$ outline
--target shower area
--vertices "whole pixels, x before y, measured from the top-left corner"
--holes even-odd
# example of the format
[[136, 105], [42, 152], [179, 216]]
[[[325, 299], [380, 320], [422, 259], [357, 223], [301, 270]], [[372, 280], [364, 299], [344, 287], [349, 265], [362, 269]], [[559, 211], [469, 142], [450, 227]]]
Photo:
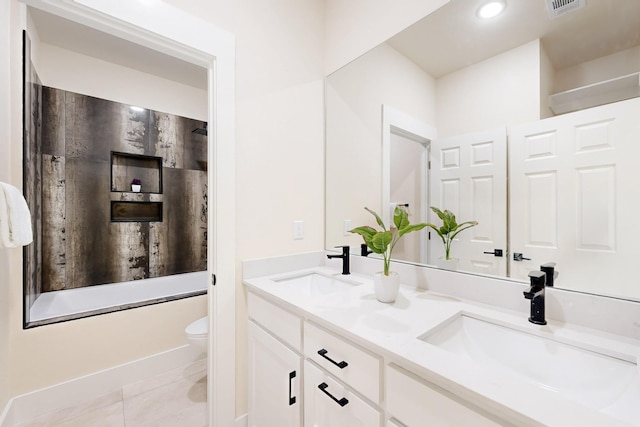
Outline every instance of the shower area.
[[178, 299], [206, 293], [207, 245], [207, 122], [42, 85], [30, 57], [30, 40], [24, 32], [24, 192], [32, 214], [34, 243], [24, 249], [24, 327], [31, 327]]

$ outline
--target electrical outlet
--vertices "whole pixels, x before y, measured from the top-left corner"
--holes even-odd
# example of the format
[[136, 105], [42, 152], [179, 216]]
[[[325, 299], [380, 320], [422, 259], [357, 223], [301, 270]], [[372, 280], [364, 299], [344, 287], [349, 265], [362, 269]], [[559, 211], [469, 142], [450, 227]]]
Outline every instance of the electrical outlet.
[[352, 225], [352, 221], [348, 219], [345, 219], [344, 222], [344, 236], [348, 236], [352, 234], [348, 232], [353, 228]]
[[304, 221], [301, 220], [297, 220], [293, 222], [293, 239], [298, 240], [305, 238], [304, 237]]

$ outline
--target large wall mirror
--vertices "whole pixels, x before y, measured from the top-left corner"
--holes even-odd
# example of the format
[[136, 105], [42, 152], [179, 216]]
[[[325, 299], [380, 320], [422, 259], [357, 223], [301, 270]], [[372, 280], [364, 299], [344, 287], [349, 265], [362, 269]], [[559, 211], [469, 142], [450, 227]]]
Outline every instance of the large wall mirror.
[[[478, 225], [460, 234], [451, 248], [459, 271], [507, 278], [522, 281], [542, 264], [555, 261], [559, 275], [555, 286], [566, 289], [640, 301], [640, 288], [634, 285], [634, 260], [640, 238], [640, 226], [635, 226], [637, 170], [640, 103], [640, 3], [623, 0], [576, 0], [557, 10], [558, 1], [507, 1], [502, 15], [482, 21], [476, 13], [485, 0], [454, 0], [329, 76], [326, 82], [326, 248], [349, 244], [358, 254], [362, 238], [347, 231], [355, 226], [376, 224], [364, 206], [378, 211], [387, 224], [395, 205], [408, 205], [411, 222], [441, 223], [430, 208], [450, 209], [460, 221], [478, 221]], [[394, 260], [436, 266], [444, 253], [442, 241], [432, 232], [424, 231], [406, 236], [394, 252]]]

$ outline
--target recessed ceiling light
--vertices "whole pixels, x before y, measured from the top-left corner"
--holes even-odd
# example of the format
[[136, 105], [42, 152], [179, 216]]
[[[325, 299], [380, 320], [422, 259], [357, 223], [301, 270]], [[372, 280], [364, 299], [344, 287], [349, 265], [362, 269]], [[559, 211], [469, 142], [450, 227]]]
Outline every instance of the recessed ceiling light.
[[484, 3], [477, 11], [477, 16], [483, 19], [487, 19], [492, 18], [500, 14], [506, 8], [506, 3], [502, 0], [495, 0]]

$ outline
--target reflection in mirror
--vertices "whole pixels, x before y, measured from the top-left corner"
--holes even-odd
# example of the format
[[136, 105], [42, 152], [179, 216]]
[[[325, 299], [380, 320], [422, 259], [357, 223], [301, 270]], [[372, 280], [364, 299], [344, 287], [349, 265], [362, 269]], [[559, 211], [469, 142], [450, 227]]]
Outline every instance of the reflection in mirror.
[[[640, 2], [616, 0], [585, 2], [584, 6], [553, 15], [547, 8], [548, 2], [508, 2], [503, 15], [480, 23], [475, 14], [479, 1], [453, 1], [326, 78], [327, 187], [326, 248], [347, 244], [358, 247], [362, 241], [346, 231], [351, 227], [370, 224], [364, 205], [380, 212], [386, 222], [394, 204], [408, 204], [412, 222], [437, 222], [429, 206], [452, 210], [460, 221], [478, 220], [479, 225], [458, 236], [452, 250], [462, 271], [521, 280], [547, 262], [556, 262], [559, 273], [556, 287], [640, 301], [640, 290], [633, 286], [633, 256], [640, 232], [633, 219], [638, 204], [628, 196], [637, 177], [633, 163], [640, 129], [633, 118], [640, 110], [639, 97], [640, 49]], [[413, 263], [436, 265], [443, 252], [440, 238], [425, 230], [408, 238], [393, 257]]]

